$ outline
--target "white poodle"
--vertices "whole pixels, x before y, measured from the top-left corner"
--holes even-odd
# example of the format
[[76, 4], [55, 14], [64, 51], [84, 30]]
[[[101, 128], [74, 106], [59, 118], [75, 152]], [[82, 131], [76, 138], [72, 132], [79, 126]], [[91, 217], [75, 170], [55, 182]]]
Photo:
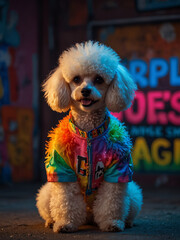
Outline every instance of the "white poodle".
[[119, 112], [126, 109], [130, 106], [133, 99], [136, 86], [126, 69], [121, 65], [119, 56], [110, 48], [97, 42], [88, 41], [87, 43], [78, 44], [63, 52], [59, 59], [59, 65], [45, 82], [43, 88], [48, 103], [52, 110], [59, 112], [64, 112], [70, 110], [69, 115], [59, 122], [58, 126], [52, 130], [49, 136], [50, 139], [47, 145], [46, 158], [45, 164], [46, 168], [48, 182], [39, 190], [37, 197], [37, 207], [41, 216], [45, 221], [45, 226], [53, 226], [54, 232], [72, 232], [77, 231], [80, 226], [86, 223], [96, 223], [102, 231], [123, 231], [125, 227], [132, 227], [134, 219], [140, 211], [142, 203], [142, 193], [140, 188], [132, 180], [132, 165], [131, 152], [132, 144], [124, 125], [111, 115], [109, 111], [114, 112]]

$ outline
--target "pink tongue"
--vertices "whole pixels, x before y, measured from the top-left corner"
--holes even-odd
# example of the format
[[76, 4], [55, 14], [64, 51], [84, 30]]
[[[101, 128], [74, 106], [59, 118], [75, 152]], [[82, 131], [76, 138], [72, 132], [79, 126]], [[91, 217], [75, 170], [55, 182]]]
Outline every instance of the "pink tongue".
[[90, 105], [92, 101], [87, 99], [82, 99], [81, 102], [82, 105]]

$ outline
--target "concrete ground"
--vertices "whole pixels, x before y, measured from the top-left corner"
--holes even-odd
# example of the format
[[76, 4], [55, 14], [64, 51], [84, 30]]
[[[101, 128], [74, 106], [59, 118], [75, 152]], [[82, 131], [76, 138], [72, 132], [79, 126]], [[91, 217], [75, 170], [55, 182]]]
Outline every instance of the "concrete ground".
[[29, 240], [27, 239], [36, 240], [57, 240], [69, 240], [73, 239], [78, 240], [85, 239], [98, 240], [115, 240], [120, 239], [133, 240], [135, 239], [140, 240], [173, 239], [180, 239], [180, 193], [178, 189], [143, 189], [144, 197], [144, 202], [142, 211], [136, 220], [134, 228], [126, 229], [124, 232], [106, 233], [101, 232], [97, 227], [89, 226], [84, 226], [80, 228], [79, 232], [70, 234], [66, 233], [53, 233], [52, 229], [45, 229], [43, 220], [39, 216], [35, 204], [35, 196], [39, 185], [35, 184], [22, 184], [20, 185], [14, 185], [10, 187], [0, 187], [0, 239], [3, 240]]

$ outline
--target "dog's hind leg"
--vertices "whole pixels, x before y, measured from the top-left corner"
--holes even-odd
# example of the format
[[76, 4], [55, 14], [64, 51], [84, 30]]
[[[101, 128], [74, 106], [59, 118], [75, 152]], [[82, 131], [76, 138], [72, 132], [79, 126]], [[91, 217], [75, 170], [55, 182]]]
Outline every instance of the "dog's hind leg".
[[54, 224], [53, 228], [54, 232], [73, 232], [78, 230], [78, 227], [84, 224], [86, 220], [86, 205], [83, 198], [78, 182], [74, 182], [62, 183], [58, 182], [56, 183], [52, 183], [51, 196], [50, 205], [51, 215], [55, 223]]
[[95, 202], [94, 203], [93, 212], [95, 221], [99, 226], [102, 231], [123, 231], [125, 226], [125, 220], [128, 214], [129, 208], [129, 199], [127, 196], [127, 184], [125, 183], [115, 183], [103, 182], [98, 191]]
[[40, 188], [36, 198], [37, 202], [36, 205], [38, 209], [40, 215], [45, 221], [45, 227], [51, 227], [53, 223], [53, 220], [51, 216], [50, 207], [51, 188], [51, 183], [48, 182]]
[[130, 182], [129, 184], [128, 182], [127, 194], [129, 198], [130, 202], [130, 206], [129, 213], [125, 222], [126, 222], [126, 227], [132, 227], [135, 218], [139, 213], [140, 212], [143, 200], [142, 191], [138, 185], [134, 182]]

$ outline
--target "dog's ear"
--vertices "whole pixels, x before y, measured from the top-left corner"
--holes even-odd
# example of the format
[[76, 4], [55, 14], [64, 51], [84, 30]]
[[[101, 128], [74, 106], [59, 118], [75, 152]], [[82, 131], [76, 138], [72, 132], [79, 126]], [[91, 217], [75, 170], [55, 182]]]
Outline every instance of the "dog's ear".
[[118, 65], [118, 66], [115, 77], [114, 78], [110, 84], [110, 85], [107, 91], [105, 101], [107, 108], [112, 112], [119, 112], [124, 110], [130, 107], [135, 95], [135, 91], [137, 88], [137, 87], [127, 70], [126, 68], [121, 65]]
[[69, 110], [71, 98], [70, 95], [70, 89], [68, 83], [64, 80], [60, 67], [59, 67], [55, 69], [45, 81], [42, 86], [43, 87], [44, 95], [46, 99], [48, 104], [52, 109], [53, 110], [59, 112], [65, 112]]

